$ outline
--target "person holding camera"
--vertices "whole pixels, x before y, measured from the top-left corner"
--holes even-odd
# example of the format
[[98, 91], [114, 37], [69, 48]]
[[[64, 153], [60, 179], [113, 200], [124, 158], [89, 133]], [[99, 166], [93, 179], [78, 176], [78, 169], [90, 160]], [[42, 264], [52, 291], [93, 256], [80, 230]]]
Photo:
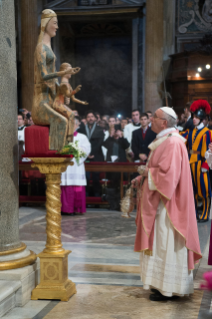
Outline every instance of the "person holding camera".
[[[127, 139], [123, 137], [123, 133], [120, 128], [120, 125], [110, 125], [109, 134], [108, 138], [102, 144], [106, 149], [107, 150], [106, 161], [111, 162], [127, 162], [126, 153], [126, 149], [128, 149], [130, 144], [129, 143]], [[109, 186], [110, 187], [107, 187], [106, 193], [103, 198], [104, 201], [104, 199], [108, 201], [111, 210], [119, 210], [120, 198], [120, 192], [119, 187], [120, 185], [121, 173], [115, 172], [111, 172], [106, 174], [106, 178], [110, 181]]]
[[129, 146], [130, 145], [127, 139], [123, 137], [123, 132], [119, 129], [119, 125], [112, 126], [111, 124], [109, 132], [109, 137], [103, 142], [102, 146], [104, 146], [107, 150], [107, 154], [106, 161], [126, 162], [127, 161], [126, 157], [126, 153], [125, 151]]

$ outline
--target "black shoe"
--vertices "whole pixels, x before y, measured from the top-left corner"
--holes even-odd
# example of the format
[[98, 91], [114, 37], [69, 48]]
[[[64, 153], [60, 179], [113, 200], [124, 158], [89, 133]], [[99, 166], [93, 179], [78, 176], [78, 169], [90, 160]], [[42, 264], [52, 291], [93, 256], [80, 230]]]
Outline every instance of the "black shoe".
[[152, 292], [156, 294], [162, 294], [156, 289], [152, 288], [151, 290], [150, 288], [151, 292]]
[[174, 296], [170, 297], [164, 296], [165, 295], [154, 293], [156, 294], [150, 294], [149, 299], [152, 301], [163, 301], [174, 300], [179, 298], [179, 296]]

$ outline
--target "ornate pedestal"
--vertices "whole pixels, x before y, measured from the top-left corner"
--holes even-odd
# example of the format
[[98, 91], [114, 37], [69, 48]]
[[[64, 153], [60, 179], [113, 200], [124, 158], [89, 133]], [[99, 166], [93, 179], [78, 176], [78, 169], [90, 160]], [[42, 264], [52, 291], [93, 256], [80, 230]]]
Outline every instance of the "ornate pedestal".
[[68, 256], [71, 251], [63, 249], [61, 241], [61, 192], [60, 188], [61, 178], [61, 173], [65, 171], [68, 165], [73, 165], [70, 158], [65, 157], [56, 157], [54, 158], [31, 158], [33, 162], [32, 167], [38, 167], [40, 172], [46, 175], [46, 183], [47, 187], [46, 194], [46, 211], [47, 209], [46, 218], [47, 223], [46, 230], [47, 236], [46, 247], [42, 253], [38, 254], [40, 261], [40, 283], [32, 292], [31, 300], [44, 299], [59, 299], [62, 301], [68, 301], [71, 296], [76, 293], [76, 288], [74, 283], [68, 279]]

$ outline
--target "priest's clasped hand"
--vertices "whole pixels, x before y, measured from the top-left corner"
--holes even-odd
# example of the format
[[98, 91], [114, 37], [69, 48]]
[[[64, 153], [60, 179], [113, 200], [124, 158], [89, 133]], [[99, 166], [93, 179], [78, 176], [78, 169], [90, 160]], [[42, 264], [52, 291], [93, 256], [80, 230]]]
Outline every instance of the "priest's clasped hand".
[[149, 176], [148, 175], [148, 169], [149, 171], [148, 167], [147, 167], [144, 165], [140, 165], [137, 170], [139, 174], [143, 177]]
[[148, 175], [148, 171], [149, 171], [148, 167], [146, 167], [144, 173], [143, 172], [142, 176], [147, 177]]
[[131, 186], [134, 188], [138, 187], [137, 186], [137, 178], [133, 179], [131, 182]]

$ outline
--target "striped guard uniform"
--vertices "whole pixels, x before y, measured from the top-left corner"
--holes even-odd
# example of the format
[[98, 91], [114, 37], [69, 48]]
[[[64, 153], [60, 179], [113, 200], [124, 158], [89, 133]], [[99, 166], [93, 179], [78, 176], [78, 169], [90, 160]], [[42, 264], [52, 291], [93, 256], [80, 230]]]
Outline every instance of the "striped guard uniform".
[[203, 209], [202, 213], [199, 217], [199, 219], [208, 220], [209, 210], [210, 207], [211, 191], [209, 172], [209, 167], [205, 158], [205, 153], [208, 149], [209, 144], [211, 143], [212, 137], [212, 132], [207, 128], [200, 124], [198, 127], [191, 130], [187, 130], [181, 134], [187, 141], [187, 147], [189, 156], [189, 160], [191, 169], [193, 185], [194, 195], [195, 197], [196, 215], [197, 213], [198, 196], [202, 198], [203, 205]]

